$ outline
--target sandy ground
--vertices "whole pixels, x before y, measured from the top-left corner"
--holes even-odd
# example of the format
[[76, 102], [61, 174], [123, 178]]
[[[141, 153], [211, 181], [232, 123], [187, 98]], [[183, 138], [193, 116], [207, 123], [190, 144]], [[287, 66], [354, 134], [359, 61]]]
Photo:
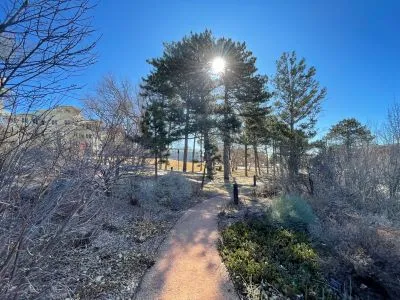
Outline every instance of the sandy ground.
[[227, 271], [221, 260], [216, 246], [219, 236], [217, 226], [217, 214], [230, 199], [224, 196], [217, 196], [206, 200], [187, 211], [175, 226], [161, 247], [158, 262], [147, 272], [134, 298], [139, 300], [172, 299], [176, 300], [215, 299], [239, 299], [231, 282]]

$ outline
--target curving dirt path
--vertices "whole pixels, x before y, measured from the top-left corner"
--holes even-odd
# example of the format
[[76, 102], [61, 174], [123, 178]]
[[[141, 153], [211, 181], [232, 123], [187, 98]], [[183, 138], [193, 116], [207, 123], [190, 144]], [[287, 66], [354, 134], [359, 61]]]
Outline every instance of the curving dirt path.
[[219, 236], [217, 226], [217, 216], [223, 204], [229, 201], [228, 197], [218, 196], [206, 200], [187, 211], [175, 226], [160, 248], [159, 259], [144, 277], [135, 298], [139, 300], [154, 300], [159, 299], [184, 300], [239, 299], [235, 291], [232, 283], [219, 255], [216, 245]]

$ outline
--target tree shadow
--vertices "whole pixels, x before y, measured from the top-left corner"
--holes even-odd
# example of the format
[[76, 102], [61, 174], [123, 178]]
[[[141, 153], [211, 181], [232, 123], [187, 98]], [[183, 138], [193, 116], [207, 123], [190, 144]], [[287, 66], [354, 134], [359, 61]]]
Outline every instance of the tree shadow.
[[198, 299], [200, 294], [203, 299], [235, 299], [235, 292], [223, 265], [216, 246], [219, 239], [217, 220], [217, 215], [229, 200], [227, 196], [218, 196], [206, 200], [189, 210], [177, 223], [167, 239], [160, 248], [160, 255], [157, 262], [144, 277], [136, 299]]

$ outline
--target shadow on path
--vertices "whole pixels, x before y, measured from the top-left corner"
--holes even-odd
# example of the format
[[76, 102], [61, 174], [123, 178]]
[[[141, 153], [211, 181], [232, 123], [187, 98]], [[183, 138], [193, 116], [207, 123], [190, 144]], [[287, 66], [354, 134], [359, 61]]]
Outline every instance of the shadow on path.
[[238, 298], [217, 250], [217, 243], [219, 236], [217, 226], [217, 215], [224, 205], [229, 201], [229, 197], [217, 196], [206, 200], [187, 211], [175, 226], [168, 237], [164, 242], [160, 249], [158, 261], [147, 273], [143, 279], [135, 299], [185, 299], [230, 299], [234, 300]]

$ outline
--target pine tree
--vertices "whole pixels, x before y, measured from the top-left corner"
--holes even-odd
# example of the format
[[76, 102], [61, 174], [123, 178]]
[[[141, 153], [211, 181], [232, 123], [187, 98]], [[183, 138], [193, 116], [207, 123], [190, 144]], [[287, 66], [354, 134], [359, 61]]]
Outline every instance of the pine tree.
[[257, 70], [255, 66], [256, 59], [253, 55], [251, 51], [248, 51], [245, 43], [234, 42], [232, 39], [222, 38], [216, 41], [216, 54], [222, 57], [226, 62], [226, 67], [223, 73], [220, 77], [220, 82], [223, 88], [222, 102], [219, 112], [222, 116], [220, 127], [222, 135], [223, 145], [224, 180], [229, 180], [230, 170], [229, 151], [233, 136], [240, 130], [241, 124], [238, 114], [238, 110], [243, 99], [237, 97], [238, 93], [246, 82], [254, 75]]
[[267, 115], [265, 128], [266, 134], [263, 139], [263, 143], [267, 145], [269, 144], [272, 148], [271, 161], [272, 166], [273, 178], [276, 179], [277, 169], [277, 164], [279, 164], [282, 169], [282, 149], [284, 144], [287, 144], [287, 138], [289, 134], [288, 126], [283, 122], [279, 120], [278, 116], [270, 114], [272, 115]]
[[211, 87], [211, 79], [205, 71], [209, 62], [214, 41], [210, 31], [206, 31], [198, 34], [191, 34], [185, 37], [179, 42], [166, 43], [164, 46], [164, 52], [162, 57], [147, 61], [155, 68], [150, 76], [146, 79], [148, 84], [153, 85], [162, 82], [167, 82], [170, 88], [167, 92], [171, 92], [179, 98], [184, 111], [184, 118], [182, 121], [184, 143], [183, 166], [183, 171], [187, 172], [188, 148], [189, 135], [196, 133], [195, 117], [201, 95], [210, 93]]
[[359, 145], [363, 143], [367, 143], [373, 140], [373, 137], [370, 130], [364, 125], [354, 118], [350, 118], [348, 119], [344, 119], [332, 126], [326, 137], [328, 141], [334, 144], [339, 144], [345, 145], [348, 154], [353, 147]]
[[288, 163], [289, 176], [293, 179], [298, 175], [304, 142], [316, 134], [314, 129], [317, 116], [320, 110], [321, 101], [326, 97], [326, 88], [319, 88], [319, 83], [315, 78], [316, 70], [313, 66], [308, 69], [304, 58], [297, 60], [296, 52], [286, 53], [285, 51], [277, 62], [277, 72], [274, 78], [275, 95], [277, 99], [276, 104], [279, 111], [279, 117], [282, 122], [287, 125], [288, 129], [287, 143]]
[[141, 134], [138, 140], [144, 147], [150, 151], [154, 159], [155, 174], [156, 178], [158, 175], [158, 168], [159, 160], [162, 160], [167, 155], [166, 151], [171, 143], [177, 139], [177, 131], [172, 131], [171, 124], [171, 116], [178, 113], [171, 112], [175, 107], [168, 107], [168, 103], [162, 97], [153, 97], [149, 101], [144, 113], [141, 123]]
[[248, 175], [248, 157], [249, 159], [248, 147], [250, 144], [250, 139], [247, 132], [246, 127], [245, 128], [239, 136], [237, 142], [242, 145], [244, 145], [244, 157], [245, 173], [245, 177], [249, 176]]
[[[269, 79], [265, 76], [257, 75], [249, 79], [245, 85], [238, 91], [237, 96], [242, 104], [241, 115], [244, 120], [244, 132], [241, 140], [246, 142], [245, 147], [245, 156], [247, 156], [247, 147], [250, 143], [253, 147], [255, 170], [256, 175], [261, 174], [261, 170], [259, 161], [258, 148], [261, 142], [265, 140], [268, 134], [266, 126], [266, 117], [271, 111], [270, 107], [267, 105], [271, 95], [267, 90], [266, 85]], [[247, 166], [246, 164], [245, 174], [247, 177]], [[245, 165], [247, 162], [247, 157], [245, 157]]]
[[[201, 135], [204, 139], [204, 150], [208, 177], [212, 177], [213, 152], [215, 148], [210, 133], [217, 127], [220, 131], [224, 145], [224, 179], [229, 179], [230, 168], [229, 163], [229, 154], [230, 144], [234, 135], [238, 132], [241, 126], [239, 115], [240, 107], [245, 99], [236, 97], [242, 88], [252, 77], [256, 71], [255, 64], [255, 57], [246, 48], [246, 44], [234, 42], [230, 39], [223, 38], [216, 40], [209, 30], [198, 34], [191, 33], [180, 41], [164, 44], [164, 51], [162, 56], [148, 61], [154, 67], [150, 74], [145, 80], [146, 89], [164, 95], [169, 99], [177, 98], [184, 110], [184, 118], [181, 124], [184, 143], [184, 154], [183, 171], [186, 171], [188, 152], [188, 141], [190, 136]], [[223, 75], [217, 78], [210, 73], [212, 59], [219, 56], [223, 57], [228, 65]], [[223, 94], [219, 93], [223, 90]]]
[[213, 163], [218, 149], [215, 142], [212, 137], [217, 126], [217, 122], [214, 117], [215, 105], [215, 98], [211, 95], [203, 95], [198, 103], [199, 105], [197, 112], [198, 120], [197, 126], [199, 131], [203, 137], [204, 149], [204, 155], [206, 166], [207, 179], [213, 179]]

